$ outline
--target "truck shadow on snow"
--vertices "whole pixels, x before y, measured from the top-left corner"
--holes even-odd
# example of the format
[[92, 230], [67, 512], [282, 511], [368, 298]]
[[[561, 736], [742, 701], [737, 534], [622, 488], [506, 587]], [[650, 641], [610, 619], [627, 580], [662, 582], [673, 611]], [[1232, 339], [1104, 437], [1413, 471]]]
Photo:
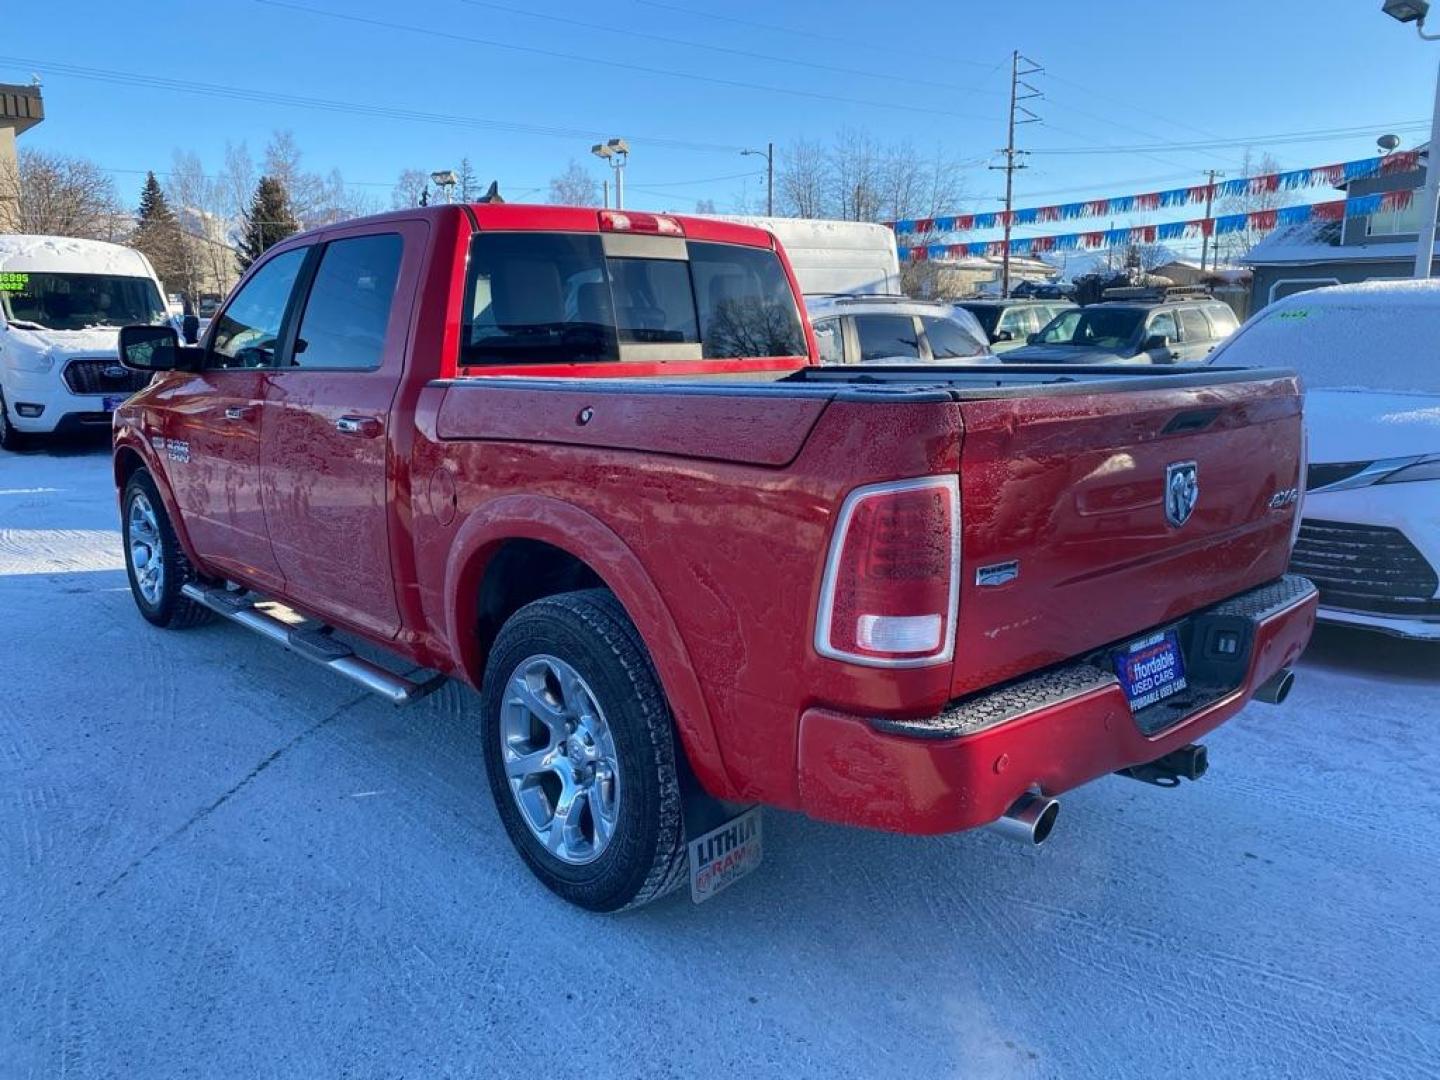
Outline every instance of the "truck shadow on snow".
[[1390, 680], [1440, 685], [1440, 643], [1398, 638], [1380, 633], [1347, 627], [1319, 624], [1299, 665], [1301, 669], [1312, 667], [1342, 673], [1383, 677]]

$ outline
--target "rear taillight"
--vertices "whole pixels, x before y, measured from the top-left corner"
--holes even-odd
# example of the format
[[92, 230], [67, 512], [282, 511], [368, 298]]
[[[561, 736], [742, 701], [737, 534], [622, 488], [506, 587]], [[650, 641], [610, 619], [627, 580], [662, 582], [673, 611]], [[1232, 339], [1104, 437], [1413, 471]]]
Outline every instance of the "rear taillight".
[[831, 658], [874, 666], [905, 667], [947, 662], [953, 657], [959, 578], [960, 513], [958, 479], [938, 476], [866, 486], [853, 491], [842, 505], [828, 557], [822, 588], [815, 643], [818, 653]]
[[664, 235], [681, 237], [685, 235], [681, 223], [675, 218], [665, 215], [625, 211], [604, 210], [600, 212], [599, 221], [601, 229], [606, 231]]

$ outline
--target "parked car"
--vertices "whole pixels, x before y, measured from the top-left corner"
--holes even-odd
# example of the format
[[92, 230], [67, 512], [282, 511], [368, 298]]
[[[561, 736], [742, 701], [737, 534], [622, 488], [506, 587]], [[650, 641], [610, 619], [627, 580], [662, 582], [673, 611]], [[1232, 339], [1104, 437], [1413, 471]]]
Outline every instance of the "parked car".
[[1373, 282], [1318, 289], [1289, 296], [1262, 310], [1213, 356], [1218, 365], [1281, 363], [1298, 369], [1305, 388], [1309, 459], [1303, 518], [1292, 564], [1320, 587], [1321, 619], [1379, 630], [1399, 636], [1440, 640], [1440, 367], [1436, 355], [1440, 331], [1440, 281]]
[[967, 310], [949, 303], [913, 299], [902, 296], [857, 295], [806, 296], [805, 303], [814, 327], [821, 362], [825, 364], [920, 364], [995, 363], [983, 328]]
[[[1278, 701], [1313, 625], [1314, 586], [1285, 573], [1296, 507], [1275, 497], [1300, 483], [1300, 396], [1291, 373], [1209, 369], [1133, 372], [821, 366], [786, 259], [769, 232], [712, 219], [508, 204], [432, 206], [358, 220], [287, 238], [255, 261], [198, 347], [183, 347], [169, 325], [126, 328], [124, 362], [156, 380], [117, 412], [114, 465], [128, 578], [139, 613], [156, 626], [183, 627], [219, 614], [401, 704], [450, 675], [480, 689], [477, 725], [497, 814], [525, 862], [556, 894], [596, 911], [645, 904], [689, 877], [697, 898], [754, 862], [760, 840], [755, 807], [707, 832], [701, 814], [763, 803], [853, 825], [929, 835], [989, 824], [1034, 844], [1050, 833], [1061, 792], [1116, 771], [1166, 783], [1204, 771], [1200, 738], [1256, 697]], [[398, 658], [391, 668], [359, 657], [336, 629]], [[277, 618], [268, 598], [309, 619]]]
[[32, 435], [109, 428], [113, 408], [148, 382], [147, 374], [125, 369], [115, 357], [119, 327], [128, 323], [158, 324], [170, 318], [159, 282], [149, 261], [138, 251], [111, 243], [43, 235], [0, 235], [0, 448], [14, 450]]
[[1161, 364], [1201, 361], [1239, 326], [1230, 306], [1201, 292], [1171, 289], [1167, 292], [1136, 288], [1107, 290], [1101, 303], [1062, 312], [1028, 340], [1028, 344], [1004, 354], [1005, 363], [1081, 363], [1085, 364], [1140, 363]]
[[991, 350], [998, 355], [1026, 345], [1031, 335], [1037, 333], [1059, 314], [1075, 308], [1075, 304], [1060, 300], [1013, 300], [967, 300], [959, 302], [959, 306], [974, 316], [988, 337]]

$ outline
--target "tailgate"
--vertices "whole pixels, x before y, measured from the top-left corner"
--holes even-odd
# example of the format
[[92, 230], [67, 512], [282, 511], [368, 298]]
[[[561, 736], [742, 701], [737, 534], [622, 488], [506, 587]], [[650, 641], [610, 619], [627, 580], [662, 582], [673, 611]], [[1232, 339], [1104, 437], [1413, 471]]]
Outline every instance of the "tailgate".
[[[1300, 485], [1301, 405], [1297, 383], [1289, 376], [1223, 385], [1132, 390], [1102, 388], [1080, 393], [969, 400], [962, 405], [965, 432], [961, 466], [963, 555], [953, 691], [958, 696], [1131, 636], [1283, 574], [1288, 559], [1292, 524], [1299, 507], [1285, 494]], [[1187, 516], [1186, 488], [1192, 464], [1198, 493]], [[1167, 516], [1167, 474], [1177, 487]]]

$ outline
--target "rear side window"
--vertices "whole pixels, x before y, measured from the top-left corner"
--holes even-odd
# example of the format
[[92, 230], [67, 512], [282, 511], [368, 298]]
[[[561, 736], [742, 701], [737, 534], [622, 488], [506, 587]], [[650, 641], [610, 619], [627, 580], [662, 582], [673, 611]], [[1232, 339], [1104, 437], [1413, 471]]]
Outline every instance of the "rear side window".
[[397, 233], [341, 239], [326, 245], [309, 292], [290, 363], [294, 367], [373, 370], [381, 366], [385, 339], [403, 251], [403, 240]]
[[461, 366], [525, 363], [575, 363], [619, 361], [625, 344], [701, 344], [704, 357], [733, 358], [806, 355], [806, 343], [790, 285], [773, 251], [724, 244], [688, 242], [685, 259], [606, 257], [599, 234], [497, 233], [477, 234], [472, 245], [462, 339]]
[[890, 359], [919, 359], [918, 337], [912, 316], [870, 314], [854, 316], [854, 321], [859, 341], [861, 363], [875, 362]]
[[618, 361], [615, 318], [599, 235], [527, 233], [494, 233], [478, 235], [472, 243], [461, 355], [462, 365]]
[[1189, 342], [1205, 341], [1211, 339], [1210, 325], [1199, 308], [1182, 308], [1178, 312], [1185, 340]]
[[824, 364], [839, 364], [844, 362], [843, 326], [840, 319], [828, 319], [813, 324], [820, 362]]
[[1208, 304], [1204, 309], [1212, 324], [1214, 337], [1221, 338], [1228, 336], [1238, 328], [1238, 321], [1232, 309], [1225, 303]]
[[1154, 315], [1149, 322], [1146, 332], [1148, 336], [1162, 335], [1173, 342], [1179, 340], [1179, 335], [1174, 310], [1160, 312]]
[[970, 329], [960, 322], [948, 318], [922, 316], [921, 320], [935, 360], [943, 360], [968, 358], [984, 354], [986, 346]]

